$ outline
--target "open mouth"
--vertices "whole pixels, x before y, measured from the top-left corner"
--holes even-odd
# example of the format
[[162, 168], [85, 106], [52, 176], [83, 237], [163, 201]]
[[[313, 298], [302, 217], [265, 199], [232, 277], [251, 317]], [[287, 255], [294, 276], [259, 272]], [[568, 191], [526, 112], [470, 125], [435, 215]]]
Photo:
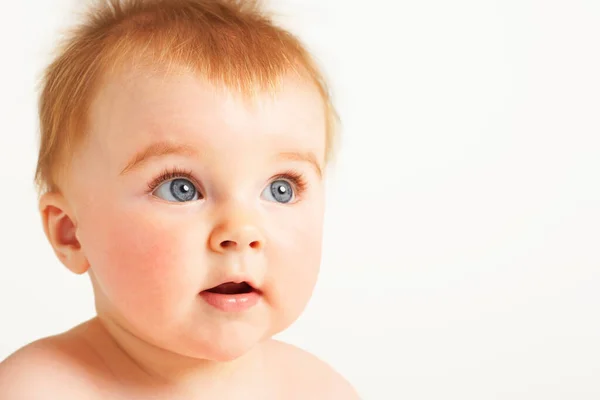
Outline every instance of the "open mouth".
[[205, 291], [207, 292], [228, 295], [243, 294], [250, 293], [256, 291], [251, 285], [246, 282], [237, 283], [231, 282], [227, 282]]
[[245, 281], [241, 282], [237, 282], [230, 281], [221, 284], [212, 288], [205, 290], [200, 293], [200, 297], [211, 306], [221, 311], [231, 313], [244, 312], [259, 304], [262, 297], [262, 292], [258, 289], [254, 288], [251, 284]]

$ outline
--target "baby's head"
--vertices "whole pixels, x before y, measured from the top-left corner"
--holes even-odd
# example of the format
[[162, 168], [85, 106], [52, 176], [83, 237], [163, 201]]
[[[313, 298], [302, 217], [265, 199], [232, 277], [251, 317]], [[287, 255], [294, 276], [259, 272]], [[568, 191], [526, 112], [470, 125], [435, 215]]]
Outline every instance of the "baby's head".
[[95, 7], [83, 24], [75, 30], [45, 74], [40, 100], [41, 145], [36, 178], [41, 193], [40, 206], [46, 234], [62, 264], [77, 274], [90, 272], [98, 314], [104, 321], [161, 348], [192, 357], [224, 361], [241, 356], [259, 342], [286, 328], [302, 313], [313, 291], [320, 265], [324, 204], [324, 172], [334, 153], [336, 116], [324, 81], [311, 57], [294, 36], [278, 27], [247, 1], [182, 0], [114, 1]]

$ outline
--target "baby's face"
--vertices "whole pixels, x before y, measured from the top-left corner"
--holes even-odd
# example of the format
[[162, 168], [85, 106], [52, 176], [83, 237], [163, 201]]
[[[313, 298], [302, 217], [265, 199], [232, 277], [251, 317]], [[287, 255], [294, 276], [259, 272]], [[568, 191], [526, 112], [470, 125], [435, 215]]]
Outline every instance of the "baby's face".
[[[219, 360], [231, 359], [244, 353], [259, 341], [284, 329], [298, 317], [308, 302], [317, 278], [320, 263], [324, 206], [324, 184], [319, 172], [325, 155], [325, 119], [322, 100], [316, 88], [297, 78], [287, 77], [282, 89], [275, 97], [261, 95], [258, 102], [251, 103], [190, 74], [165, 76], [125, 73], [110, 80], [101, 90], [90, 110], [88, 138], [75, 157], [66, 193], [77, 221], [77, 236], [89, 263], [99, 311], [136, 335], [161, 347], [189, 356]], [[255, 293], [232, 296], [208, 294], [204, 291], [230, 281], [251, 283]], [[232, 289], [236, 293], [249, 290], [240, 286]]]

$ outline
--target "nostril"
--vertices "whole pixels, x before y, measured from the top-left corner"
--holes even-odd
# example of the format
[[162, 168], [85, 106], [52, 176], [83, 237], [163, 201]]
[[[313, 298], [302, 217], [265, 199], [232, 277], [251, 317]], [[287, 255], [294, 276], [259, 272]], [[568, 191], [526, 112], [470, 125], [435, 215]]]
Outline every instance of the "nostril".
[[[230, 240], [226, 240], [221, 242], [221, 247], [224, 249], [235, 249], [237, 246], [237, 242], [235, 241]], [[260, 249], [261, 247], [261, 242], [259, 241], [253, 241], [249, 243], [249, 247], [253, 249]]]
[[221, 245], [223, 248], [228, 248], [235, 247], [236, 243], [234, 241], [228, 240], [226, 240], [222, 242]]

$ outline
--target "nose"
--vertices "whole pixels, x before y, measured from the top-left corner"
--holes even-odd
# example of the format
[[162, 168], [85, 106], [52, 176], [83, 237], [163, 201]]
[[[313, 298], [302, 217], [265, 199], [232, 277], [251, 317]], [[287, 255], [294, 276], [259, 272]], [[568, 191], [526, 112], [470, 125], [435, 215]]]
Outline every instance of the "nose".
[[235, 251], [261, 250], [265, 245], [265, 240], [256, 223], [246, 216], [238, 215], [220, 224], [213, 230], [209, 239], [209, 244], [212, 250], [216, 252]]

